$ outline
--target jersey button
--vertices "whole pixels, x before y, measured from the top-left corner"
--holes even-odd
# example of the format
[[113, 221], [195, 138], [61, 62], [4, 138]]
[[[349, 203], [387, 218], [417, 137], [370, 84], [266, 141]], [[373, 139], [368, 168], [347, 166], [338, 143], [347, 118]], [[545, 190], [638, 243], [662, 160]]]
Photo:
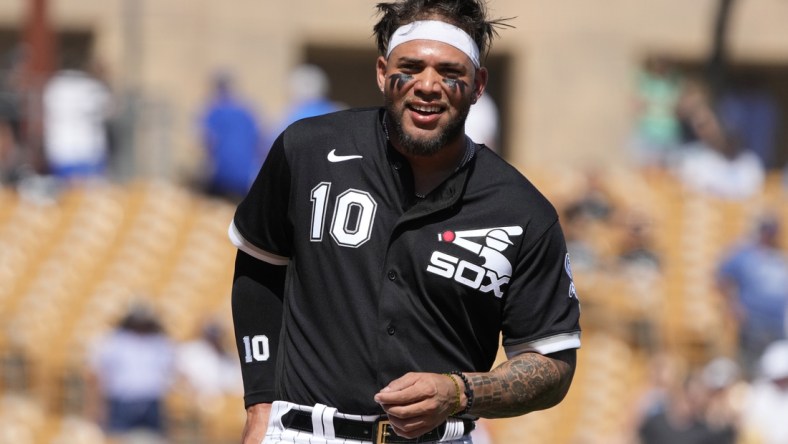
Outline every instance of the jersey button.
[[390, 335], [394, 335], [396, 332], [396, 330], [394, 326], [393, 325], [389, 325], [387, 328], [387, 333]]
[[391, 281], [395, 281], [397, 278], [397, 273], [393, 270], [389, 270], [387, 274], [388, 279]]

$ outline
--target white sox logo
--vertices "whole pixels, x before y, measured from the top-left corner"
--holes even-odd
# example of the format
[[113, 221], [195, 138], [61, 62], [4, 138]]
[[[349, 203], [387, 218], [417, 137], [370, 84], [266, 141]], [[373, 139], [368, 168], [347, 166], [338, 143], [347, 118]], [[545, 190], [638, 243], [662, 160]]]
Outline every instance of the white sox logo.
[[[438, 235], [438, 241], [452, 243], [476, 254], [485, 259], [483, 265], [478, 265], [439, 251], [433, 251], [427, 271], [443, 277], [453, 279], [459, 283], [486, 293], [493, 292], [496, 297], [500, 298], [504, 295], [502, 287], [509, 282], [512, 271], [512, 265], [502, 252], [512, 244], [509, 236], [520, 236], [524, 230], [518, 226], [500, 227], [461, 231], [444, 231]], [[483, 239], [483, 244], [469, 240], [474, 238]]]

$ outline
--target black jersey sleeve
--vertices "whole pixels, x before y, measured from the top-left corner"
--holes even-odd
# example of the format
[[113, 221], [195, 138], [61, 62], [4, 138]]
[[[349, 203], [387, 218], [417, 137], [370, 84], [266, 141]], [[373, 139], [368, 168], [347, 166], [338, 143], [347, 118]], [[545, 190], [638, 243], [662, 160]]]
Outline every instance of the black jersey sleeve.
[[245, 406], [261, 403], [270, 403], [274, 401], [274, 390], [276, 359], [282, 320], [282, 301], [286, 267], [273, 265], [256, 259], [239, 250], [236, 259], [231, 302], [236, 344], [241, 362]]
[[503, 345], [507, 355], [511, 357], [526, 351], [534, 351], [544, 354], [580, 347], [579, 303], [573, 281], [565, 240], [559, 223], [555, 221], [532, 245], [527, 246], [517, 267], [504, 305], [503, 334]]
[[282, 304], [286, 271], [291, 251], [291, 237], [292, 229], [289, 222], [290, 172], [285, 154], [284, 137], [280, 136], [274, 143], [259, 173], [248, 194], [237, 208], [229, 232], [230, 239], [238, 248], [232, 292], [232, 312], [237, 346], [241, 360], [246, 406], [274, 400], [275, 374], [280, 333], [282, 322]]
[[232, 241], [237, 247], [255, 258], [277, 265], [285, 265], [291, 254], [292, 226], [289, 219], [291, 179], [290, 170], [285, 153], [284, 132], [274, 143], [262, 167], [249, 192], [239, 205], [235, 213], [229, 234]]

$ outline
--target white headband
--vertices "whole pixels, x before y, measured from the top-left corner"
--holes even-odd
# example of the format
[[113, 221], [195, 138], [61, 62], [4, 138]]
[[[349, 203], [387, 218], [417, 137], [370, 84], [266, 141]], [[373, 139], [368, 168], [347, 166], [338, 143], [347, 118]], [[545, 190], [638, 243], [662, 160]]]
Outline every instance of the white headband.
[[390, 39], [386, 56], [388, 58], [394, 48], [400, 44], [414, 40], [430, 40], [442, 42], [450, 45], [458, 49], [467, 55], [471, 60], [476, 68], [480, 68], [479, 48], [469, 34], [457, 27], [445, 22], [433, 20], [417, 21], [404, 25], [396, 30]]

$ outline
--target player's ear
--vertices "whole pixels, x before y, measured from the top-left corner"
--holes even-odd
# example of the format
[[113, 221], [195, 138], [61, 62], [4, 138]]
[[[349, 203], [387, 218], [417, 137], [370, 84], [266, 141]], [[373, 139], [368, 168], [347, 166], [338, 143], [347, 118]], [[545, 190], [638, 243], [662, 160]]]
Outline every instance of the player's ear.
[[376, 67], [377, 81], [378, 87], [382, 93], [384, 92], [385, 86], [385, 80], [387, 65], [387, 60], [383, 56], [379, 56], [376, 63]]
[[476, 103], [483, 93], [486, 87], [488, 80], [488, 72], [485, 67], [481, 67], [476, 70], [474, 78], [474, 87], [473, 92], [472, 103]]

